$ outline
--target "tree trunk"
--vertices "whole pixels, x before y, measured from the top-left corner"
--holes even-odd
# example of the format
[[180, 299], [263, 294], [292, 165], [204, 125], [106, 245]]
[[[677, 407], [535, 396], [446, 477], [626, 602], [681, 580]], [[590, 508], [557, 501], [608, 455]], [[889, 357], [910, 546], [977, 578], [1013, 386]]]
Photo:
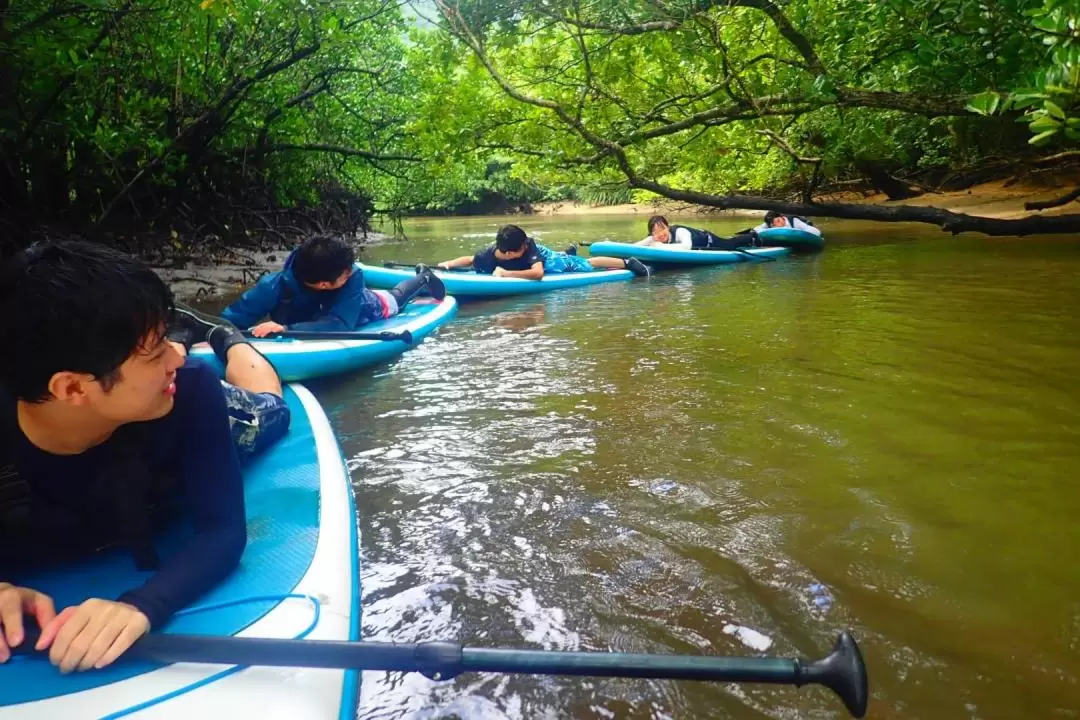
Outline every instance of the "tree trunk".
[[64, 130], [49, 130], [42, 128], [34, 139], [30, 157], [30, 200], [34, 210], [46, 217], [55, 218], [66, 214], [69, 203], [66, 155], [67, 155], [67, 136]]
[[880, 164], [869, 161], [857, 161], [856, 166], [858, 171], [867, 177], [873, 187], [880, 192], [886, 194], [889, 201], [903, 200], [920, 196], [922, 192], [912, 188], [906, 183], [892, 176]]

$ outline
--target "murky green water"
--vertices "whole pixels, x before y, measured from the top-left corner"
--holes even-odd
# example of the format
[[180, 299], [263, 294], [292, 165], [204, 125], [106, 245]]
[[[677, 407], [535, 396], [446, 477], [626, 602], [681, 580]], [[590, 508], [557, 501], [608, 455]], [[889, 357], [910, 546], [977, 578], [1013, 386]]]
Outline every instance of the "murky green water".
[[[823, 655], [839, 629], [852, 628], [869, 663], [873, 718], [1070, 718], [1080, 716], [1080, 379], [1080, 238], [954, 239], [931, 229], [833, 223], [825, 253], [779, 262], [663, 274], [648, 280], [469, 306], [439, 336], [392, 365], [317, 388], [335, 423], [354, 477], [363, 531], [364, 633], [367, 639], [405, 641], [452, 639], [473, 645], [720, 654]], [[648, 681], [476, 676], [435, 684], [421, 676], [365, 675], [361, 715], [365, 718], [842, 718], [842, 706], [825, 690]], [[481, 246], [505, 218], [414, 221], [409, 242], [370, 250], [367, 260], [436, 260]], [[520, 223], [556, 248], [572, 240], [643, 237], [644, 218], [524, 218]], [[718, 221], [709, 226], [731, 232], [746, 222]]]

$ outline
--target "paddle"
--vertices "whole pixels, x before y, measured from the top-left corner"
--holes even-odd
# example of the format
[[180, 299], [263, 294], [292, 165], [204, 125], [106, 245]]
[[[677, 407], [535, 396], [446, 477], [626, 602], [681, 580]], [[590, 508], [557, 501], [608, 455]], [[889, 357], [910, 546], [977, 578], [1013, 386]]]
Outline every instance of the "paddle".
[[731, 250], [742, 254], [757, 261], [763, 261], [772, 262], [778, 260], [775, 257], [753, 253], [741, 248], [732, 248]]
[[[417, 263], [384, 262], [382, 266], [389, 268], [405, 268], [415, 270]], [[473, 272], [467, 268], [454, 268], [450, 269], [439, 267], [436, 265], [427, 265], [431, 270], [441, 272], [458, 272], [460, 273]]]
[[[287, 330], [282, 332], [272, 334], [263, 339], [274, 339], [281, 338], [311, 340], [363, 340], [400, 341], [411, 345], [413, 340], [411, 332], [407, 330], [398, 332], [389, 331], [373, 332], [351, 331], [309, 331]], [[244, 336], [254, 338], [249, 331], [244, 331]]]
[[[164, 663], [188, 662], [192, 663], [370, 670], [394, 672], [419, 672], [434, 680], [449, 680], [464, 672], [488, 672], [585, 676], [621, 677], [803, 685], [818, 684], [835, 691], [853, 717], [863, 718], [868, 704], [868, 678], [859, 647], [849, 632], [842, 632], [829, 655], [812, 663], [801, 659], [692, 656], [591, 652], [561, 652], [530, 650], [471, 648], [445, 642], [406, 644], [155, 634], [143, 636], [121, 658]], [[27, 638], [16, 652], [30, 653], [36, 638], [28, 627]]]

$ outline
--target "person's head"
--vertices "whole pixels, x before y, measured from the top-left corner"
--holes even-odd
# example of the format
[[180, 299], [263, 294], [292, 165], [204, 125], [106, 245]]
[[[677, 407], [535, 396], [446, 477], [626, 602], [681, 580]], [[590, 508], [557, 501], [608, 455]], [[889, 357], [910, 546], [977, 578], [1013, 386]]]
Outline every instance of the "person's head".
[[785, 227], [789, 224], [788, 217], [776, 211], [768, 211], [764, 218], [764, 223], [769, 227]]
[[173, 408], [176, 371], [184, 360], [165, 338], [174, 310], [172, 294], [163, 281], [146, 265], [125, 254], [83, 241], [36, 244], [12, 257], [0, 274], [0, 381], [15, 398], [34, 404], [61, 403], [66, 413], [79, 413], [91, 421], [113, 426], [163, 417]]
[[351, 245], [339, 238], [327, 235], [319, 235], [306, 240], [298, 249], [293, 264], [292, 271], [297, 280], [310, 289], [320, 291], [338, 290], [347, 282], [353, 271], [355, 255]]
[[648, 233], [656, 242], [667, 243], [670, 241], [670, 225], [666, 217], [659, 215], [654, 215], [648, 219]]
[[495, 252], [497, 260], [512, 260], [522, 257], [528, 249], [529, 239], [524, 230], [514, 225], [506, 225], [499, 229], [496, 235]]

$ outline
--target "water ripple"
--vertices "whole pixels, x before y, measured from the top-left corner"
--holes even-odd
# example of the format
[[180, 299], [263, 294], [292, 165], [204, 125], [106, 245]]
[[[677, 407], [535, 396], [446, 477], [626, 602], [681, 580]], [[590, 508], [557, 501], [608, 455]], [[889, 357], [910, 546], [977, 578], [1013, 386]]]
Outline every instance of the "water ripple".
[[[486, 302], [463, 310], [459, 320], [395, 363], [321, 392], [343, 444], [357, 491], [363, 543], [363, 636], [382, 641], [456, 640], [473, 646], [816, 657], [824, 653], [838, 628], [853, 628], [871, 667], [874, 717], [1075, 717], [1080, 673], [1080, 570], [1064, 554], [1080, 543], [1080, 497], [1068, 489], [1080, 459], [1080, 342], [1079, 248], [912, 237], [909, 231], [845, 225], [824, 254], [789, 261], [664, 275], [531, 299]], [[823, 690], [636, 680], [473, 675], [438, 684], [415, 674], [365, 673], [360, 717], [381, 720], [425, 718], [839, 718], [839, 703]], [[449, 221], [451, 240], [417, 239], [417, 257], [459, 254], [502, 221], [487, 218]], [[552, 223], [552, 238], [584, 239], [594, 226]]]

